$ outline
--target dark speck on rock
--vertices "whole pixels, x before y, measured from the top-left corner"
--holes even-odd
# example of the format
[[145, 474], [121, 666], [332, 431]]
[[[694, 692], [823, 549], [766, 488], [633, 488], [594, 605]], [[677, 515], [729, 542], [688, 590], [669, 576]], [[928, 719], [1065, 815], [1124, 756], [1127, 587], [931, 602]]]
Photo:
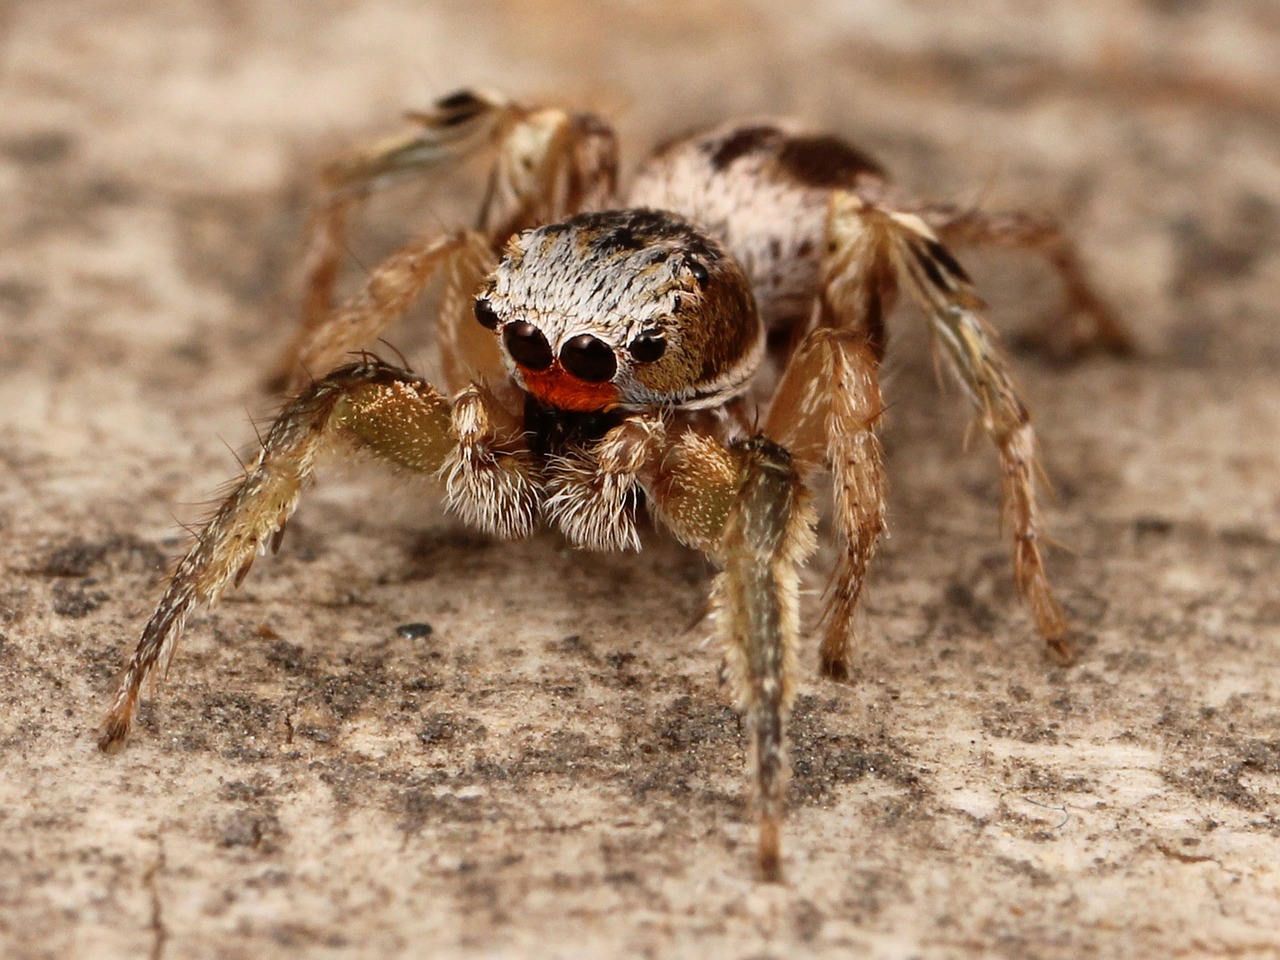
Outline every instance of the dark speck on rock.
[[405, 639], [413, 640], [422, 639], [431, 636], [434, 631], [431, 624], [423, 622], [413, 622], [400, 625], [396, 629], [397, 635]]

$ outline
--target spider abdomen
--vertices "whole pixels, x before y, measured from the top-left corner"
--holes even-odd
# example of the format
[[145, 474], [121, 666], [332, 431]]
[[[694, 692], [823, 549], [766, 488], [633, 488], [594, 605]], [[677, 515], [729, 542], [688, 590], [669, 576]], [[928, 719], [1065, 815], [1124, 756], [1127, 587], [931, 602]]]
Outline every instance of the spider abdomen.
[[767, 120], [727, 125], [661, 146], [640, 171], [627, 199], [629, 203], [675, 211], [708, 229], [741, 264], [749, 280], [760, 315], [768, 330], [787, 330], [806, 320], [820, 285], [819, 271], [830, 192], [836, 188], [871, 192], [883, 190], [886, 174], [878, 162], [836, 137], [811, 134], [790, 120]]

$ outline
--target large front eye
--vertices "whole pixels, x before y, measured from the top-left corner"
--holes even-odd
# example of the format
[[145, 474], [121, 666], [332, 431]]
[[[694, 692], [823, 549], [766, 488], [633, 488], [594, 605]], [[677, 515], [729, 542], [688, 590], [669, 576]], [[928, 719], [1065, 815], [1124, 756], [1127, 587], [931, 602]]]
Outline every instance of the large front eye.
[[481, 325], [491, 330], [496, 330], [500, 321], [489, 300], [486, 298], [480, 297], [474, 303], [474, 311], [476, 318]]
[[647, 333], [639, 336], [629, 344], [628, 349], [631, 355], [638, 363], [651, 363], [657, 361], [665, 354], [667, 343], [664, 337], [655, 333]]
[[517, 363], [528, 369], [539, 371], [549, 368], [554, 360], [551, 348], [544, 334], [535, 326], [526, 322], [512, 322], [505, 326], [503, 332], [504, 339], [508, 352]]
[[601, 383], [611, 380], [616, 372], [617, 361], [612, 349], [601, 340], [588, 334], [582, 334], [571, 339], [561, 348], [560, 361], [568, 372], [586, 382]]

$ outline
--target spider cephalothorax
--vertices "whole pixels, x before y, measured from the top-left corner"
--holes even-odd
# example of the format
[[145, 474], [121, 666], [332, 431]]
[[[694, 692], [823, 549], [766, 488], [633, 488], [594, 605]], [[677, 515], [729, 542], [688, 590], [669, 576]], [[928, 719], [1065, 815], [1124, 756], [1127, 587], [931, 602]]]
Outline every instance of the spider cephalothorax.
[[[847, 680], [855, 644], [854, 613], [883, 522], [883, 479], [876, 431], [882, 410], [878, 372], [885, 345], [885, 320], [903, 289], [921, 304], [940, 348], [1001, 458], [1004, 501], [1013, 532], [1016, 582], [1052, 652], [1069, 657], [1066, 622], [1042, 567], [1033, 429], [968, 278], [945, 244], [969, 242], [1033, 248], [1048, 256], [1067, 284], [1075, 343], [1124, 351], [1128, 339], [1088, 284], [1071, 244], [1051, 220], [917, 203], [895, 192], [876, 163], [841, 141], [774, 120], [732, 125], [665, 145], [644, 166], [628, 196], [617, 195], [616, 138], [601, 119], [462, 91], [415, 117], [418, 130], [346, 157], [327, 171], [328, 191], [312, 230], [303, 323], [285, 365], [297, 390], [265, 437], [259, 457], [204, 527], [178, 565], [128, 664], [98, 743], [108, 752], [124, 745], [145, 677], [170, 657], [188, 612], [243, 578], [261, 548], [275, 547], [321, 452], [342, 440], [396, 467], [438, 478], [450, 510], [495, 537], [521, 537], [543, 522], [585, 549], [639, 549], [639, 509], [718, 563], [710, 617], [723, 639], [751, 740], [762, 875], [780, 877], [780, 831], [786, 775], [784, 731], [799, 636], [798, 570], [815, 545], [810, 483], [830, 475], [835, 530], [841, 541], [822, 617], [819, 663], [823, 675]], [[428, 170], [487, 147], [497, 154], [477, 229], [413, 241], [376, 268], [362, 291], [335, 308], [334, 291], [348, 216], [387, 176]], [[437, 318], [444, 390], [406, 370], [366, 357], [343, 365], [347, 353], [365, 348], [416, 299], [438, 270], [446, 276]]]
[[486, 282], [476, 303], [476, 319], [499, 334], [507, 367], [518, 384], [547, 405], [571, 410], [636, 409], [657, 406], [692, 408], [719, 405], [745, 390], [762, 357], [763, 334], [747, 277], [720, 243], [675, 213], [660, 210], [632, 209], [580, 214], [562, 222], [532, 229], [510, 240], [501, 263]]

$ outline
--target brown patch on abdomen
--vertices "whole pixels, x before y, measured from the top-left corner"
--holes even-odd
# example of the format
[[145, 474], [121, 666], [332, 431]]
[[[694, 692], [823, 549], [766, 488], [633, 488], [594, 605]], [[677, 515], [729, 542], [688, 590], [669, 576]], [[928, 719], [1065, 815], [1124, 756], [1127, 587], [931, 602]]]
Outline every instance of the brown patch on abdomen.
[[836, 137], [823, 135], [787, 137], [776, 155], [779, 169], [797, 183], [804, 186], [823, 189], [850, 188], [861, 174], [883, 178], [887, 175], [885, 169], [871, 157]]
[[738, 159], [742, 157], [758, 151], [763, 147], [775, 145], [781, 135], [777, 127], [766, 125], [755, 125], [735, 130], [722, 140], [707, 142], [704, 146], [709, 149], [709, 160], [715, 171], [722, 172]]

